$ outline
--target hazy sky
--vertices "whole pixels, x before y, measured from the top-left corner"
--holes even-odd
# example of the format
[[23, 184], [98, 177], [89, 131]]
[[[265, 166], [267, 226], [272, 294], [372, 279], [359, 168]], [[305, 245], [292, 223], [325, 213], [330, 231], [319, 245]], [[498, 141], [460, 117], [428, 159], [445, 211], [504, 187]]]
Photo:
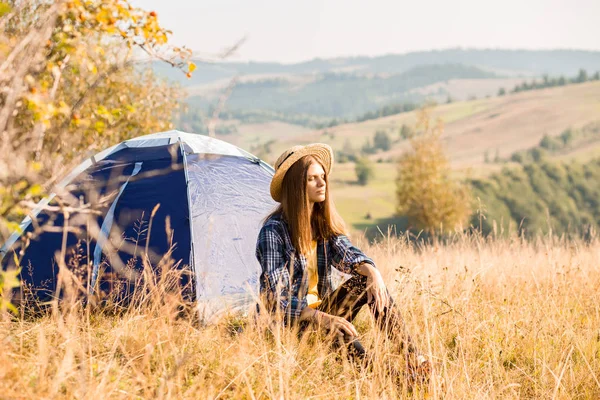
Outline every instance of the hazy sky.
[[295, 62], [312, 59], [316, 57], [329, 58], [339, 56], [374, 55], [456, 47], [473, 48], [507, 48], [540, 49], [567, 48], [600, 50], [600, 0], [426, 0], [396, 1], [372, 0], [366, 1], [336, 0], [133, 0], [133, 4], [148, 10], [156, 11], [163, 26], [173, 31], [171, 42], [177, 45], [185, 45], [201, 54], [216, 54], [246, 36], [247, 40], [231, 60], [241, 60]]

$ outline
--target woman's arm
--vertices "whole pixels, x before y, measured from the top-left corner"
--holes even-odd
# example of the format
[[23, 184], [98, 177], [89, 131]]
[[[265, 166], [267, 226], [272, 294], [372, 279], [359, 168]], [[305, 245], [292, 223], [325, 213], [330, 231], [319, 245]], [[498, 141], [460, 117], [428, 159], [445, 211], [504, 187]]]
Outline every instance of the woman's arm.
[[389, 305], [389, 295], [381, 275], [372, 259], [368, 257], [358, 248], [351, 243], [347, 236], [341, 235], [334, 239], [332, 250], [332, 254], [334, 266], [344, 272], [349, 273], [354, 272], [367, 277], [367, 294], [369, 303], [374, 302], [376, 309], [380, 312]]
[[271, 224], [263, 226], [259, 234], [256, 251], [256, 256], [262, 268], [261, 291], [266, 292], [268, 298], [274, 299], [283, 314], [285, 323], [291, 323], [300, 317], [302, 310], [308, 305], [305, 299], [300, 300], [298, 296], [299, 287], [291, 281], [289, 264], [294, 262], [285, 256], [283, 239], [277, 229], [276, 225]]
[[372, 265], [367, 263], [363, 263], [356, 268], [356, 272], [367, 277], [367, 289], [368, 303], [374, 301], [376, 309], [381, 313], [385, 307], [389, 306], [389, 295], [382, 277], [378, 269], [377, 269]]
[[375, 264], [372, 259], [367, 256], [358, 248], [352, 244], [347, 236], [343, 235], [340, 235], [333, 238], [330, 242], [332, 265], [341, 271], [349, 274], [353, 272], [358, 272], [357, 268], [363, 264], [368, 264], [375, 268]]

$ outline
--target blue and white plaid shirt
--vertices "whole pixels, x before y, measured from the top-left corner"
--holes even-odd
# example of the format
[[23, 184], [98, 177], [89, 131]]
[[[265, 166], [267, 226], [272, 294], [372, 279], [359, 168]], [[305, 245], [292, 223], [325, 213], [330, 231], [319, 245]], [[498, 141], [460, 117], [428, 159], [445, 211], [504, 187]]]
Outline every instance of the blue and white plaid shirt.
[[[256, 256], [261, 266], [260, 287], [261, 293], [266, 295], [271, 312], [279, 307], [284, 316], [286, 323], [292, 323], [300, 316], [301, 312], [307, 305], [307, 261], [305, 257], [297, 252], [292, 243], [288, 226], [281, 215], [274, 215], [265, 222], [259, 233], [256, 249]], [[344, 273], [349, 274], [356, 273], [356, 268], [363, 263], [368, 263], [375, 266], [374, 262], [359, 249], [351, 244], [350, 240], [344, 235], [339, 235], [327, 240], [318, 240], [317, 247], [318, 290], [321, 300], [336, 289], [333, 284], [331, 266]]]

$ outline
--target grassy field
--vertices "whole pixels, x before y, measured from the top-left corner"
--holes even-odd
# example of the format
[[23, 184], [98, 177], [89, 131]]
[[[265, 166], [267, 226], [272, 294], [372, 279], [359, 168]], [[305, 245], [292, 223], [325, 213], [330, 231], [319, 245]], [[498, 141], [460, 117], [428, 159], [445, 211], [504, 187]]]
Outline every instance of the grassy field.
[[[269, 335], [263, 323], [240, 318], [209, 327], [199, 327], [193, 315], [178, 316], [179, 297], [157, 289], [141, 307], [130, 308], [118, 316], [87, 312], [75, 303], [34, 319], [1, 319], [0, 399], [62, 399], [83, 398], [230, 399], [412, 398], [453, 399], [591, 399], [600, 397], [600, 273], [597, 261], [600, 243], [566, 242], [545, 238], [529, 243], [516, 238], [484, 241], [476, 237], [459, 236], [450, 243], [415, 247], [400, 238], [388, 238], [371, 246], [354, 237], [356, 243], [374, 258], [404, 315], [408, 328], [421, 348], [434, 363], [430, 386], [416, 387], [410, 394], [402, 374], [404, 364], [400, 353], [372, 327], [372, 320], [364, 309], [355, 323], [374, 362], [371, 369], [355, 368], [346, 358], [331, 350], [322, 335], [312, 334], [299, 338], [289, 330], [275, 327]], [[246, 326], [242, 332], [231, 329], [235, 326]]]
[[382, 221], [390, 217], [395, 211], [395, 186], [394, 182], [397, 172], [396, 165], [392, 163], [373, 163], [374, 177], [365, 187], [357, 184], [354, 163], [335, 164], [331, 182], [332, 196], [340, 214], [351, 228], [360, 231], [371, 225], [375, 224], [379, 221], [382, 229], [386, 230], [386, 224]]

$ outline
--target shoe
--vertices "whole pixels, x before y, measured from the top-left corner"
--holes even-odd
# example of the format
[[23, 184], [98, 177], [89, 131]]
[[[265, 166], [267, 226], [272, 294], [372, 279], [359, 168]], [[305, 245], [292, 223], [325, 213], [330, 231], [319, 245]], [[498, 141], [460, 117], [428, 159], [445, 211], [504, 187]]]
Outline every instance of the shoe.
[[407, 377], [409, 384], [419, 384], [428, 385], [432, 370], [431, 362], [423, 355], [419, 354], [417, 355], [409, 355], [407, 363]]

